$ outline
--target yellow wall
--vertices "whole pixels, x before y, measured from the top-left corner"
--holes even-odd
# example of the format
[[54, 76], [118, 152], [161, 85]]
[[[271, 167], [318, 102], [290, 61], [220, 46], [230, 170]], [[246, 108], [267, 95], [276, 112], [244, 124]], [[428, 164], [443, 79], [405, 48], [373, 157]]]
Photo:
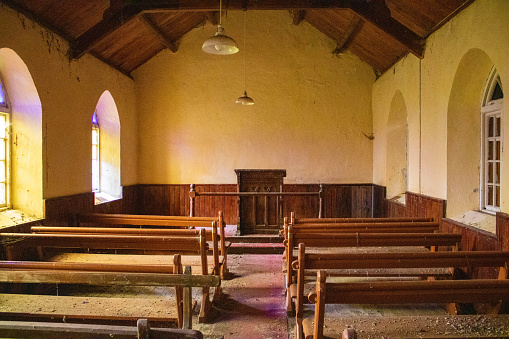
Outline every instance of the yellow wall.
[[[237, 40], [241, 51], [235, 55], [217, 56], [204, 53], [201, 49], [202, 43], [216, 31], [210, 24], [192, 31], [183, 38], [177, 53], [164, 51], [134, 72], [138, 101], [140, 142], [139, 155], [139, 183], [236, 183], [234, 169], [249, 168], [281, 168], [287, 170], [286, 183], [309, 183], [322, 182], [345, 183], [372, 182], [372, 142], [363, 133], [369, 136], [372, 132], [371, 91], [375, 76], [371, 68], [349, 53], [338, 57], [331, 54], [335, 46], [331, 40], [304, 22], [297, 26], [293, 25], [290, 13], [286, 11], [249, 11], [246, 15], [246, 48], [243, 34], [244, 12], [232, 11], [223, 22], [227, 34]], [[244, 56], [246, 63], [246, 90], [255, 101], [255, 106], [239, 106], [234, 103], [244, 89]]]
[[121, 128], [121, 185], [137, 184], [137, 125], [136, 104], [133, 80], [120, 73], [89, 55], [86, 55], [78, 61], [70, 61], [67, 55], [68, 45], [63, 39], [27, 19], [4, 5], [0, 5], [0, 48], [9, 48], [16, 52], [26, 65], [32, 77], [42, 105], [43, 163], [43, 197], [48, 198], [91, 191], [91, 118], [101, 94], [106, 90], [110, 92], [117, 106]]
[[[406, 103], [409, 122], [409, 191], [422, 193], [431, 196], [448, 199], [448, 172], [460, 170], [456, 168], [448, 168], [448, 114], [453, 86], [461, 60], [471, 49], [479, 49], [485, 53], [500, 73], [502, 84], [506, 89], [506, 99], [509, 80], [509, 26], [507, 22], [509, 15], [509, 0], [477, 0], [431, 36], [427, 41], [424, 59], [420, 60], [410, 55], [399, 62], [390, 70], [377, 80], [373, 88], [373, 125], [375, 136], [373, 181], [378, 184], [385, 185], [385, 169], [386, 147], [384, 139], [376, 136], [385, 136], [387, 132], [387, 120], [391, 101], [396, 90], [400, 90]], [[507, 179], [502, 192], [502, 210], [507, 212], [509, 208], [509, 189]], [[504, 143], [509, 142], [509, 119], [503, 117]], [[509, 166], [502, 166], [502, 178], [509, 178]], [[456, 203], [455, 211], [469, 209], [468, 202], [464, 202], [464, 206], [460, 206]], [[502, 156], [502, 161], [508, 164], [509, 159], [506, 151]], [[454, 92], [457, 100], [461, 100], [458, 93]], [[472, 73], [480, 68], [471, 68]], [[457, 146], [450, 146], [449, 152]], [[469, 90], [463, 95], [470, 95]]]

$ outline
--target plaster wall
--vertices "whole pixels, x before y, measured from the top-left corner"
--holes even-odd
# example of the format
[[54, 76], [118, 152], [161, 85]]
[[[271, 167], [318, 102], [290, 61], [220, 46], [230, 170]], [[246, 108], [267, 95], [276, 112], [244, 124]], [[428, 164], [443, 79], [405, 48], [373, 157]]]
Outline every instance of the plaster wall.
[[0, 4], [0, 48], [9, 48], [16, 52], [26, 65], [32, 77], [42, 105], [43, 163], [43, 198], [49, 198], [87, 192], [91, 192], [91, 117], [102, 93], [107, 89], [111, 94], [117, 107], [120, 121], [121, 163], [121, 185], [137, 184], [137, 128], [136, 101], [133, 80], [129, 78], [87, 54], [79, 60], [69, 60], [67, 43], [64, 39], [22, 16], [5, 5]]
[[[220, 56], [203, 53], [201, 46], [206, 39], [214, 34], [215, 28], [209, 24], [193, 30], [183, 38], [177, 53], [162, 52], [134, 72], [138, 102], [140, 143], [139, 154], [139, 182], [143, 184], [216, 183], [236, 183], [234, 169], [251, 168], [281, 168], [287, 170], [286, 183], [330, 182], [339, 183], [372, 183], [372, 142], [368, 137], [372, 132], [371, 91], [375, 77], [371, 67], [349, 53], [337, 57], [331, 54], [335, 46], [333, 42], [305, 22], [295, 26], [289, 13], [285, 11], [242, 12], [232, 10], [223, 21], [226, 34], [236, 39], [241, 51], [234, 55]], [[255, 106], [242, 106], [234, 103], [245, 88], [255, 102]], [[243, 36], [245, 16], [247, 37]]]
[[[447, 175], [448, 171], [447, 119], [451, 93], [458, 68], [464, 55], [472, 49], [479, 49], [485, 52], [499, 72], [503, 86], [509, 83], [509, 26], [506, 21], [509, 16], [509, 2], [505, 0], [477, 0], [427, 39], [424, 58], [420, 60], [410, 55], [399, 62], [375, 82], [373, 89], [373, 127], [375, 135], [373, 181], [378, 184], [385, 185], [385, 175], [379, 174], [384, 171], [386, 152], [385, 138], [377, 138], [377, 135], [386, 135], [387, 123], [390, 101], [396, 90], [400, 90], [408, 107], [409, 125], [409, 191], [416, 192], [439, 198], [447, 199], [448, 187]], [[509, 191], [502, 188], [502, 210], [506, 212], [509, 208]], [[503, 119], [503, 129], [504, 143], [508, 143], [509, 119]], [[509, 177], [509, 166], [502, 166], [502, 178]], [[505, 164], [509, 163], [508, 152], [503, 152], [502, 159]], [[461, 94], [455, 93], [456, 97]]]

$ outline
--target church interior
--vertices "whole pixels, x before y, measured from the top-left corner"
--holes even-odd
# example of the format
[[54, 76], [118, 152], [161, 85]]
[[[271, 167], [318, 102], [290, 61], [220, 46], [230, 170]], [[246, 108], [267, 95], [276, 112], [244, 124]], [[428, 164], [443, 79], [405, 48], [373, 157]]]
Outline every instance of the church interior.
[[503, 153], [509, 137], [509, 120], [504, 117], [504, 88], [509, 82], [509, 0], [72, 0], [0, 0], [0, 337], [79, 338], [509, 338], [509, 178], [509, 152]]

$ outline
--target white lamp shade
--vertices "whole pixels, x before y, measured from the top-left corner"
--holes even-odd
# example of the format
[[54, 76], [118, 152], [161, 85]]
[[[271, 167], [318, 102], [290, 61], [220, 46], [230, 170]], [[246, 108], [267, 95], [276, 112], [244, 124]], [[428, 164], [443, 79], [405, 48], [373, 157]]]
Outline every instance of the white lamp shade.
[[236, 54], [239, 50], [238, 46], [234, 39], [229, 37], [224, 34], [224, 28], [220, 25], [218, 25], [217, 30], [214, 36], [209, 38], [203, 43], [202, 48], [203, 51], [212, 54], [221, 55]]
[[250, 97], [248, 96], [246, 91], [244, 91], [243, 95], [237, 99], [236, 103], [238, 104], [247, 105], [254, 105], [254, 100]]

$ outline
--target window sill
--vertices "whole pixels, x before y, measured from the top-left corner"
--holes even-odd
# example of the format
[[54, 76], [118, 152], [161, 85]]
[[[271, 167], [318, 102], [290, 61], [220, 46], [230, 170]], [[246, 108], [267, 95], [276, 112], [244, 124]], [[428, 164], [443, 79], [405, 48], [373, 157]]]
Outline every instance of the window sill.
[[41, 218], [34, 217], [27, 214], [19, 210], [12, 209], [8, 209], [0, 212], [0, 228], [14, 226], [34, 221], [41, 220]]
[[114, 197], [106, 193], [102, 192], [95, 192], [95, 198], [94, 196], [95, 205], [97, 205], [110, 202], [113, 201], [122, 199], [119, 197]]
[[486, 231], [491, 233], [496, 234], [496, 217], [494, 214], [482, 211], [469, 211], [454, 217], [448, 218], [450, 219], [466, 225]]
[[403, 205], [406, 205], [406, 195], [407, 194], [403, 193], [402, 194], [395, 196], [387, 200], [394, 202], [396, 202]]

